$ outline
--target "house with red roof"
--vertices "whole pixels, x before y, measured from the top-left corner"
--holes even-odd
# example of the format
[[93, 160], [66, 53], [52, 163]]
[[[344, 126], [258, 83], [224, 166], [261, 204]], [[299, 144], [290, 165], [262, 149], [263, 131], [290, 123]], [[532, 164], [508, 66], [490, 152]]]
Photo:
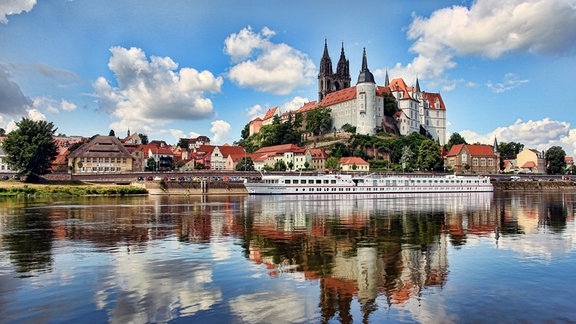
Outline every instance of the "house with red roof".
[[[261, 148], [253, 153], [251, 157], [254, 162], [254, 166], [256, 170], [262, 170], [266, 165], [273, 168], [277, 161], [282, 161], [292, 170], [304, 169], [306, 163], [311, 166], [312, 159], [310, 154], [304, 148], [291, 144], [283, 144], [281, 145], [270, 146]], [[289, 167], [291, 164], [292, 168]]]
[[532, 173], [539, 174], [546, 172], [545, 166], [546, 168], [545, 155], [544, 153], [534, 149], [528, 149], [524, 148], [522, 151], [517, 154], [516, 159], [516, 164], [519, 173]]
[[226, 144], [222, 146], [216, 146], [212, 151], [210, 161], [211, 161], [210, 168], [212, 170], [227, 170], [231, 171], [235, 170], [236, 164], [240, 162], [247, 154], [243, 147], [239, 146], [233, 146]]
[[340, 170], [345, 171], [349, 171], [368, 172], [369, 170], [369, 163], [359, 157], [343, 157], [339, 159], [339, 162]]
[[453, 146], [444, 158], [444, 163], [445, 167], [459, 173], [471, 173], [494, 174], [499, 172], [499, 153], [494, 150], [493, 146], [476, 144], [458, 144]]

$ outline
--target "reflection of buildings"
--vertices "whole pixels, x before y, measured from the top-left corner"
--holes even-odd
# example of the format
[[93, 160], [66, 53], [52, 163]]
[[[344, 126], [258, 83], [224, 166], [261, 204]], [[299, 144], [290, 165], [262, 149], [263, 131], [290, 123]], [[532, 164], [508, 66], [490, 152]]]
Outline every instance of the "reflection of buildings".
[[328, 319], [338, 314], [341, 318], [348, 316], [354, 295], [363, 306], [364, 316], [368, 316], [378, 296], [385, 295], [389, 305], [400, 304], [420, 295], [424, 287], [443, 286], [447, 278], [448, 268], [447, 256], [448, 236], [444, 234], [446, 229], [464, 227], [445, 223], [445, 219], [458, 219], [459, 215], [476, 215], [477, 219], [488, 220], [492, 193], [473, 194], [382, 196], [359, 195], [349, 196], [301, 196], [285, 197], [269, 196], [259, 197], [249, 196], [247, 204], [254, 219], [252, 229], [254, 233], [250, 243], [250, 258], [259, 263], [265, 263], [274, 275], [288, 262], [294, 271], [302, 271], [308, 279], [321, 278], [321, 305], [324, 318]]

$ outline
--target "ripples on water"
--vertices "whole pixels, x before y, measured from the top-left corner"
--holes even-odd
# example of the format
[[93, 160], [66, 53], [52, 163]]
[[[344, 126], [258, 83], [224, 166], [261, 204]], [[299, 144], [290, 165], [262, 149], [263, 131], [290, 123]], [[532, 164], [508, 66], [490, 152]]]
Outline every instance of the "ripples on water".
[[373, 322], [420, 322], [427, 323], [576, 321], [576, 313], [572, 308], [576, 275], [574, 209], [574, 193], [517, 193], [386, 196], [321, 196], [151, 197], [123, 198], [15, 199], [0, 201], [0, 311], [2, 323], [41, 322], [201, 322], [283, 323], [335, 322], [348, 323]]

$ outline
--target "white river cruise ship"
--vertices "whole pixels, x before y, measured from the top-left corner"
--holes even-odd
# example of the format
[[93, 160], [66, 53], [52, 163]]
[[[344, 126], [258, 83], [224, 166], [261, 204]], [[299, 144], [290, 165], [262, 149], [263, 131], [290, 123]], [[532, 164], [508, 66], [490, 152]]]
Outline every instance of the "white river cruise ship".
[[246, 180], [244, 184], [249, 194], [256, 195], [316, 194], [360, 194], [427, 193], [456, 192], [492, 192], [493, 188], [489, 177], [482, 176], [432, 175], [379, 175], [375, 174], [363, 175], [337, 174], [299, 175], [263, 175], [261, 180], [252, 181]]

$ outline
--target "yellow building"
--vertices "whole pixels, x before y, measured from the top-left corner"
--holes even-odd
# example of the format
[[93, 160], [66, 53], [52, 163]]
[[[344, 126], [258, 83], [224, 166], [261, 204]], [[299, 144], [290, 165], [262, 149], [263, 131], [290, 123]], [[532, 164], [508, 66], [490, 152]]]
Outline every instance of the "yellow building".
[[132, 171], [133, 161], [133, 157], [117, 138], [113, 136], [96, 136], [94, 139], [75, 150], [68, 156], [68, 166], [72, 173], [110, 173], [127, 172]]

